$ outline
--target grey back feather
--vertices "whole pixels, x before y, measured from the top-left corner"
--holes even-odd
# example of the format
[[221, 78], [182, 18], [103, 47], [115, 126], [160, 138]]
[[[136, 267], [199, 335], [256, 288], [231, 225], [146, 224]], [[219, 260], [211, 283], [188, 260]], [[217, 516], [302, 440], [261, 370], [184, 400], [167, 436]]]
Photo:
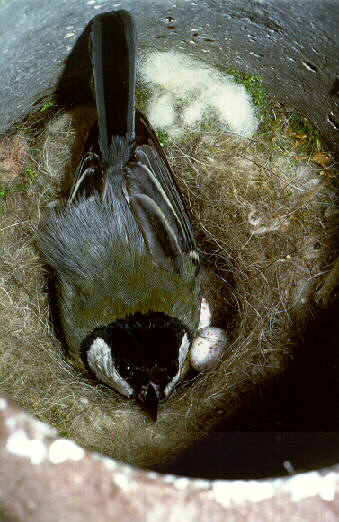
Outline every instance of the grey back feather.
[[77, 204], [66, 206], [61, 210], [51, 210], [48, 218], [43, 224], [38, 234], [39, 247], [47, 263], [62, 276], [72, 278], [77, 277], [90, 279], [98, 272], [98, 268], [102, 263], [109, 262], [109, 256], [115, 243], [120, 240], [126, 241], [130, 246], [141, 253], [145, 251], [144, 241], [130, 209], [124, 197], [116, 198], [112, 201], [112, 186], [107, 195], [107, 201], [104, 205], [98, 192], [89, 198], [80, 200]]

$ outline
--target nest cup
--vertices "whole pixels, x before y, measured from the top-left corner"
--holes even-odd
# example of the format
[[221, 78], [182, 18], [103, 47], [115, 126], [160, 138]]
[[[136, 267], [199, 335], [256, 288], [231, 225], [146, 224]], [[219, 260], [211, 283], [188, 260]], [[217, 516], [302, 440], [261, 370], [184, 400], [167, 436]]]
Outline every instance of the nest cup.
[[[1, 390], [30, 412], [56, 427], [61, 435], [71, 438], [84, 447], [143, 468], [212, 478], [264, 476], [283, 473], [282, 461], [294, 459], [295, 468], [304, 469], [334, 463], [336, 446], [323, 435], [303, 435], [302, 443], [298, 432], [336, 431], [335, 399], [338, 357], [335, 348], [336, 289], [338, 278], [336, 259], [336, 226], [334, 160], [329, 147], [300, 153], [301, 137], [291, 123], [291, 113], [272, 98], [265, 110], [277, 115], [278, 126], [271, 118], [262, 132], [238, 133], [216, 115], [216, 108], [194, 114], [193, 108], [179, 129], [175, 118], [157, 129], [192, 217], [199, 246], [206, 258], [204, 294], [212, 306], [212, 325], [226, 329], [228, 340], [227, 351], [217, 368], [188, 378], [169, 399], [161, 404], [156, 424], [151, 423], [137, 405], [78, 371], [68, 362], [51, 323], [47, 273], [35, 245], [34, 234], [43, 213], [68, 191], [88, 130], [97, 115], [91, 102], [70, 109], [61, 103], [67, 84], [58, 82], [58, 103], [40, 105], [39, 111], [8, 130], [1, 140], [1, 324], [0, 374]], [[156, 103], [164, 105], [165, 87], [142, 77], [138, 88], [139, 104], [156, 117]], [[165, 110], [181, 112], [186, 99], [171, 99]], [[264, 457], [280, 444], [280, 455], [268, 463]], [[254, 109], [255, 118], [265, 124], [262, 106]], [[226, 77], [220, 68], [211, 67], [219, 81]], [[305, 447], [314, 449], [313, 462], [307, 460]], [[145, 53], [139, 66], [145, 69], [151, 54]], [[281, 432], [296, 432], [287, 438], [281, 438]], [[254, 458], [251, 449], [253, 444], [260, 450]], [[288, 441], [294, 439], [296, 446], [292, 450]], [[201, 94], [203, 88], [197, 84], [196, 93]], [[172, 54], [177, 60], [186, 53]], [[208, 67], [200, 57], [202, 69]], [[253, 434], [266, 430], [266, 435]], [[248, 434], [232, 434], [237, 430]]]

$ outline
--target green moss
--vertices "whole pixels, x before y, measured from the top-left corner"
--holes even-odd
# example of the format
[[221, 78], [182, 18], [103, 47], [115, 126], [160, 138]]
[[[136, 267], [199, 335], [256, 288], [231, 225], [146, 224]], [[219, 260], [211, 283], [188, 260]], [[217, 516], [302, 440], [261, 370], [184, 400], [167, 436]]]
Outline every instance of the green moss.
[[287, 154], [292, 160], [294, 156], [296, 161], [302, 159], [306, 160], [313, 157], [314, 154], [321, 149], [320, 135], [318, 130], [314, 124], [298, 114], [295, 110], [289, 112], [283, 107], [276, 106], [271, 108], [259, 126], [259, 134], [264, 140], [259, 143], [259, 147], [270, 157], [274, 152], [278, 152], [286, 156]]
[[287, 146], [297, 148], [300, 155], [305, 155], [309, 156], [315, 153], [319, 148], [319, 132], [315, 126], [305, 118], [299, 115], [294, 111], [289, 114], [277, 115], [268, 101], [268, 99], [263, 87], [263, 80], [259, 76], [249, 74], [233, 69], [229, 69], [225, 71], [232, 77], [236, 84], [243, 84], [251, 95], [254, 105], [260, 109], [261, 119], [261, 123], [259, 129], [259, 133], [269, 139], [275, 137], [285, 126], [286, 136], [281, 137], [285, 143], [280, 143], [281, 146]]
[[[294, 111], [287, 114], [282, 108], [281, 114], [277, 114], [268, 100], [263, 87], [263, 80], [258, 76], [241, 72], [233, 69], [227, 71], [233, 78], [236, 83], [243, 84], [251, 95], [254, 105], [260, 109], [261, 117], [261, 123], [259, 129], [259, 133], [265, 136], [267, 140], [274, 137], [279, 134], [281, 140], [285, 143], [279, 143], [283, 147], [290, 147], [298, 149], [298, 154], [308, 156], [313, 155], [320, 147], [319, 132], [314, 124], [310, 122], [304, 117], [301, 116]], [[286, 131], [285, 136], [283, 131]]]
[[251, 96], [253, 101], [254, 105], [262, 109], [267, 110], [268, 108], [268, 102], [267, 97], [265, 91], [263, 87], [263, 79], [256, 75], [249, 74], [233, 69], [226, 70], [227, 74], [231, 75], [235, 83], [244, 85]]
[[313, 154], [319, 149], [320, 141], [320, 137], [319, 132], [315, 125], [308, 120], [304, 117], [299, 116], [295, 111], [289, 117], [289, 123], [291, 131], [296, 134], [296, 136], [299, 140], [299, 147], [300, 151], [304, 152], [309, 155]]
[[46, 111], [51, 107], [54, 106], [55, 102], [51, 100], [45, 103], [44, 104], [41, 108], [40, 111], [40, 113], [42, 113]]
[[161, 145], [164, 146], [168, 145], [170, 142], [171, 141], [169, 136], [166, 132], [166, 131], [161, 130], [157, 130], [155, 131]]
[[28, 178], [30, 184], [37, 176], [37, 173], [31, 168], [27, 166], [25, 168], [25, 172]]
[[27, 185], [20, 185], [20, 186], [8, 188], [9, 189], [0, 189], [0, 197], [1, 199], [5, 199], [9, 194], [13, 192], [17, 192], [25, 190], [27, 187]]

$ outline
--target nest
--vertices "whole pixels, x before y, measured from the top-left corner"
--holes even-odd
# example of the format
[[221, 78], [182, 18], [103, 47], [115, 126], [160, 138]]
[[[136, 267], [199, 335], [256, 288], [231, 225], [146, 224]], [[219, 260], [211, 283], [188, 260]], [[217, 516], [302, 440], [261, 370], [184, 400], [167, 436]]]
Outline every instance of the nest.
[[314, 321], [319, 298], [327, 303], [332, 290], [318, 293], [331, 270], [335, 255], [335, 195], [331, 182], [314, 163], [298, 159], [285, 150], [269, 149], [264, 138], [242, 138], [212, 125], [203, 127], [193, 134], [168, 141], [166, 152], [191, 213], [200, 249], [204, 252], [207, 266], [203, 292], [213, 308], [212, 324], [226, 329], [229, 341], [227, 352], [217, 368], [187, 381], [168, 399], [160, 405], [157, 423], [151, 422], [136, 404], [104, 386], [79, 373], [68, 362], [50, 323], [46, 272], [34, 243], [35, 229], [46, 206], [62, 196], [75, 169], [88, 128], [95, 117], [94, 108], [80, 107], [72, 111], [37, 115], [5, 137], [1, 143], [1, 162], [3, 187], [1, 203], [0, 346], [0, 389], [26, 409], [57, 428], [61, 436], [72, 438], [81, 446], [141, 467], [157, 469], [176, 459], [184, 451], [222, 425], [232, 430], [232, 422], [262, 393], [287, 373], [310, 321]]

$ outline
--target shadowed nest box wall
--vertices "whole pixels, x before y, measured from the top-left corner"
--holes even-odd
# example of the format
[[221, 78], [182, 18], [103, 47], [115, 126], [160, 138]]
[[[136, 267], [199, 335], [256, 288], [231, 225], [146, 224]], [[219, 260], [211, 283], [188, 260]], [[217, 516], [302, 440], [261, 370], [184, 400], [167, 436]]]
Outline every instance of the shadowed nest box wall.
[[[312, 165], [295, 163], [293, 159], [268, 155], [259, 141], [230, 136], [222, 129], [209, 129], [168, 150], [170, 162], [176, 166], [185, 197], [191, 208], [199, 241], [209, 258], [210, 274], [205, 290], [216, 310], [215, 325], [227, 328], [230, 353], [217, 372], [197, 379], [162, 406], [157, 425], [149, 425], [136, 406], [79, 376], [66, 364], [48, 323], [46, 289], [39, 258], [32, 244], [32, 231], [46, 203], [60, 196], [60, 172], [67, 177], [74, 169], [93, 110], [82, 106], [54, 116], [29, 142], [18, 132], [11, 144], [15, 149], [14, 157], [29, 156], [27, 148], [34, 150], [33, 164], [25, 172], [26, 197], [17, 192], [8, 201], [1, 228], [7, 233], [2, 254], [5, 281], [1, 327], [12, 332], [6, 340], [14, 349], [2, 352], [3, 389], [43, 419], [55, 424], [61, 433], [88, 447], [137, 465], [168, 470], [168, 464], [182, 450], [205, 437], [212, 428], [254, 430], [266, 429], [307, 430], [335, 429], [336, 368], [334, 310], [323, 311], [317, 306], [318, 293], [325, 275], [330, 272], [336, 255], [333, 187], [319, 181], [319, 173]], [[141, 50], [175, 50], [222, 68], [235, 69], [261, 75], [268, 95], [312, 120], [335, 152], [336, 146], [338, 84], [335, 74], [336, 2], [263, 2], [123, 2], [118, 7], [130, 10], [135, 17]], [[79, 59], [86, 50], [86, 39], [78, 38], [94, 14], [112, 9], [111, 2], [54, 2], [25, 3], [4, 1], [0, 5], [0, 20], [7, 29], [0, 36], [0, 47], [5, 50], [0, 58], [0, 131], [4, 132], [30, 112], [37, 112], [57, 88], [58, 99], [83, 105], [87, 100], [88, 61]], [[9, 378], [15, 360], [20, 361], [22, 367]], [[39, 371], [30, 367], [32, 358], [40, 362]]]

